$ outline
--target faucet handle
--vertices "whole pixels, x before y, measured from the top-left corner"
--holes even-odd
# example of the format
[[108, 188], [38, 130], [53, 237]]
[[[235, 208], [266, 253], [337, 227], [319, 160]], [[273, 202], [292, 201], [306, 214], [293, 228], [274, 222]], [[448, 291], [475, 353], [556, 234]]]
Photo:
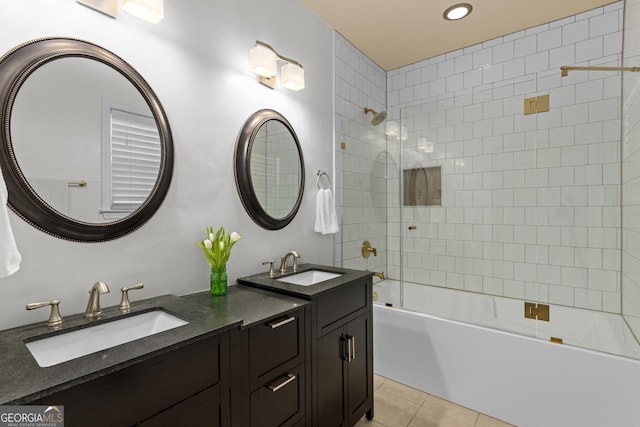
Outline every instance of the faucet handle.
[[298, 260], [300, 257], [300, 256], [297, 252], [293, 251], [293, 271], [296, 272], [297, 272], [298, 268]]
[[50, 327], [54, 327], [59, 325], [62, 323], [63, 319], [59, 311], [59, 305], [60, 301], [55, 299], [48, 302], [32, 303], [26, 305], [26, 310], [31, 310], [51, 305], [51, 312], [47, 324]]
[[122, 298], [119, 307], [119, 309], [125, 311], [125, 310], [129, 310], [131, 306], [131, 304], [128, 297], [128, 291], [131, 290], [142, 289], [145, 285], [141, 283], [139, 284], [128, 287], [122, 287], [121, 290], [122, 294]]
[[270, 264], [269, 271], [269, 275], [272, 279], [275, 275], [274, 265], [274, 261], [272, 260], [266, 260], [261, 262], [262, 265]]

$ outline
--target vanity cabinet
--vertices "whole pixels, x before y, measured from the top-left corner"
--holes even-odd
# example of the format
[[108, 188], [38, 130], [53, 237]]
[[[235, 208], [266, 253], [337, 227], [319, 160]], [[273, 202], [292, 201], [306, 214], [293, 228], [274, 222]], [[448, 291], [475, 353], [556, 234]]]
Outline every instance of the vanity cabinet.
[[318, 419], [317, 426], [335, 426], [354, 425], [370, 407], [371, 399], [369, 373], [371, 361], [367, 357], [367, 350], [371, 328], [370, 316], [365, 314], [323, 335], [318, 341], [317, 360], [318, 369], [317, 385]]
[[315, 383], [316, 419], [315, 425], [324, 427], [345, 426], [354, 426], [365, 413], [370, 420], [373, 414], [372, 301], [371, 278], [351, 282], [318, 297], [315, 305], [317, 321], [316, 326], [316, 368], [314, 372]]
[[[238, 279], [241, 284], [251, 286], [310, 300], [310, 317], [308, 338], [310, 349], [310, 356], [307, 364], [310, 369], [310, 381], [308, 398], [312, 404], [307, 413], [306, 424], [321, 427], [353, 426], [366, 414], [369, 419], [373, 419], [373, 370], [372, 285], [371, 273], [316, 266], [310, 268], [341, 273], [341, 277], [311, 286], [298, 286], [270, 278], [266, 275], [259, 275]], [[304, 265], [298, 271], [304, 271]], [[274, 426], [279, 424], [268, 424]]]
[[310, 308], [306, 306], [277, 316], [246, 328], [240, 333], [246, 359], [246, 373], [242, 389], [244, 395], [238, 400], [245, 402], [240, 425], [254, 427], [267, 427], [304, 425], [307, 411], [308, 375], [307, 354], [309, 349], [306, 338], [308, 326], [306, 311]]
[[64, 405], [65, 420], [68, 425], [123, 426], [138, 424], [147, 426], [166, 425], [193, 425], [230, 426], [229, 351], [230, 334], [238, 332], [228, 331], [186, 345], [139, 362], [98, 378], [55, 393], [31, 403], [45, 405]]

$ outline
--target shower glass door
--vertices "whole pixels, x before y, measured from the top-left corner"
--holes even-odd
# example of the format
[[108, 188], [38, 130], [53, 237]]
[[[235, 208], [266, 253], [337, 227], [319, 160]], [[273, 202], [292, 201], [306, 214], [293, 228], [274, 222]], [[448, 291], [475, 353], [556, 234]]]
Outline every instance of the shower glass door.
[[[338, 251], [343, 267], [375, 272], [374, 281], [378, 282], [388, 275], [387, 266], [387, 214], [386, 169], [389, 162], [383, 125], [375, 126], [371, 124], [371, 118], [363, 115], [359, 120], [345, 120], [336, 124], [341, 138], [336, 149], [336, 176], [338, 214], [342, 217]], [[370, 250], [363, 249], [366, 245]]]

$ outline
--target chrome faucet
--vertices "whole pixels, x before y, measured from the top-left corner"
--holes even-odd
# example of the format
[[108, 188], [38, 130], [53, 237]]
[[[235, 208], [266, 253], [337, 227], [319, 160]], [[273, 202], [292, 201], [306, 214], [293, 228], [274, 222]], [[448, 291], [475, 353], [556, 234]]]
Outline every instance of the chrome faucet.
[[285, 256], [281, 257], [280, 272], [281, 274], [286, 273], [287, 269], [287, 265], [289, 257], [292, 256], [293, 258], [293, 271], [296, 272], [298, 268], [298, 260], [300, 257], [299, 253], [293, 250], [289, 251]]
[[100, 294], [108, 293], [111, 291], [108, 287], [104, 282], [98, 281], [92, 287], [89, 292], [90, 294], [89, 300], [85, 312], [85, 317], [89, 319], [98, 318], [101, 314], [100, 299]]

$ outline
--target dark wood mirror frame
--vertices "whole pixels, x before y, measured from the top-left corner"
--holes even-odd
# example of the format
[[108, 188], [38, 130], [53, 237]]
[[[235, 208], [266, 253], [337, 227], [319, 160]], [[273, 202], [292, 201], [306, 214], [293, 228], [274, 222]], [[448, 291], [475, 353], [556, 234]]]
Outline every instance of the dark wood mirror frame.
[[[92, 43], [76, 39], [55, 37], [36, 39], [17, 46], [0, 58], [0, 163], [9, 194], [8, 205], [18, 216], [41, 231], [66, 240], [82, 242], [96, 242], [116, 239], [132, 232], [149, 220], [159, 207], [167, 194], [173, 171], [173, 145], [170, 127], [166, 115], [158, 98], [143, 77], [131, 66], [115, 54]], [[14, 154], [10, 130], [10, 122], [15, 98], [24, 81], [37, 69], [48, 62], [64, 57], [78, 57], [98, 61], [114, 69], [125, 77], [140, 93], [148, 105], [157, 123], [161, 144], [161, 163], [157, 181], [146, 201], [132, 214], [120, 220], [107, 223], [86, 223], [64, 215], [49, 206], [32, 188], [23, 174]]]
[[[304, 192], [305, 178], [304, 160], [299, 140], [292, 126], [284, 116], [275, 110], [265, 109], [256, 112], [246, 121], [241, 131], [236, 144], [234, 164], [235, 168], [235, 177], [238, 193], [245, 209], [255, 223], [266, 229], [273, 230], [282, 229], [290, 223], [298, 212]], [[298, 194], [296, 201], [290, 212], [284, 218], [275, 218], [268, 213], [259, 201], [252, 181], [250, 164], [252, 146], [259, 130], [268, 120], [275, 120], [280, 122], [288, 129], [292, 136], [297, 148], [301, 175]]]

